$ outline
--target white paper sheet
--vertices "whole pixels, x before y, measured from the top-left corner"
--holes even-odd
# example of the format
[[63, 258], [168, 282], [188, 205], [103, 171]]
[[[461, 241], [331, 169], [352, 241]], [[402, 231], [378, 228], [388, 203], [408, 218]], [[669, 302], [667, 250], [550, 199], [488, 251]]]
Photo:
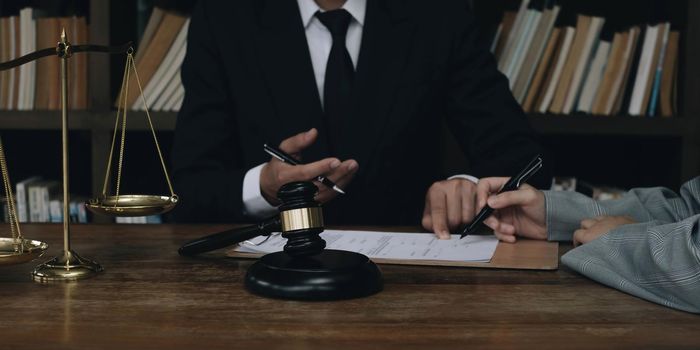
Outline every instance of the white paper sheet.
[[[320, 235], [327, 243], [326, 249], [344, 250], [362, 253], [372, 258], [411, 260], [425, 260], [475, 262], [488, 262], [494, 254], [498, 241], [494, 235], [482, 236], [471, 235], [460, 240], [458, 235], [452, 235], [451, 240], [438, 240], [433, 233], [411, 233], [327, 230]], [[277, 234], [262, 243], [267, 237], [258, 237], [239, 246], [235, 250], [239, 252], [256, 253], [269, 253], [281, 251], [287, 240]]]

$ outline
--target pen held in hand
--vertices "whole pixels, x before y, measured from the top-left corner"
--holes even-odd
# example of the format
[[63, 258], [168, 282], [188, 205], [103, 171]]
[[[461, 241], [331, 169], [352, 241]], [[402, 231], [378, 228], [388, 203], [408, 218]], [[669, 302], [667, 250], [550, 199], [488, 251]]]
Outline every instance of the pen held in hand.
[[[541, 155], [537, 155], [529, 162], [527, 166], [516, 175], [510, 178], [499, 191], [498, 194], [509, 191], [513, 191], [516, 190], [541, 168], [543, 164]], [[460, 239], [475, 232], [478, 228], [487, 218], [493, 214], [494, 209], [487, 205], [484, 206], [484, 207], [464, 230], [461, 235]]]
[[[290, 155], [272, 146], [265, 144], [263, 146], [265, 152], [284, 163], [286, 163], [294, 166], [302, 164], [299, 162]], [[336, 192], [342, 194], [346, 193], [340, 188], [331, 180], [324, 176], [319, 176], [315, 179], [320, 182], [327, 187], [332, 189]]]

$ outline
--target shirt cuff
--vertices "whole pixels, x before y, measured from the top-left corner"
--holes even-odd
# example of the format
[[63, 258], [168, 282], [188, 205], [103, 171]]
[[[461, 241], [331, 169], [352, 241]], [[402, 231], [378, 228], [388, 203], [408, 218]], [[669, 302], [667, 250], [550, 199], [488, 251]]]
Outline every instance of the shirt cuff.
[[479, 180], [479, 179], [471, 175], [461, 174], [456, 174], [458, 175], [454, 175], [448, 178], [448, 180], [457, 179], [463, 179], [468, 180], [474, 183], [474, 184], [478, 184]]
[[595, 217], [588, 208], [591, 206], [588, 203], [593, 201], [589, 199], [587, 200], [581, 195], [575, 192], [565, 191], [543, 191], [545, 208], [545, 218], [549, 241], [572, 241], [574, 232], [580, 228], [580, 223], [583, 219]]
[[263, 218], [278, 214], [277, 208], [273, 206], [263, 197], [260, 186], [260, 176], [262, 168], [267, 163], [264, 163], [249, 170], [246, 174], [243, 181], [242, 199], [246, 215], [255, 218]]

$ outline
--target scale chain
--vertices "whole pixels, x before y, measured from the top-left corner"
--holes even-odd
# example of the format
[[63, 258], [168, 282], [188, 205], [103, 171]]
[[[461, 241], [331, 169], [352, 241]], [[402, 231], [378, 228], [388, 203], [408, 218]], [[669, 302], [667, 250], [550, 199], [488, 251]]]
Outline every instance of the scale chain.
[[114, 206], [118, 205], [121, 186], [121, 179], [125, 147], [127, 116], [127, 112], [128, 108], [127, 104], [129, 87], [128, 82], [131, 76], [132, 70], [144, 105], [147, 120], [165, 177], [166, 182], [172, 199], [177, 200], [167, 169], [152, 121], [147, 103], [133, 57], [133, 50], [131, 47], [127, 53], [127, 58], [124, 70], [121, 88], [119, 96], [117, 115], [115, 122], [113, 137], [107, 164], [102, 194], [103, 198], [107, 196], [107, 190], [111, 173], [111, 166], [113, 161], [117, 135], [121, 118], [121, 135], [117, 173], [116, 190], [115, 195], [116, 199]]
[[15, 245], [15, 252], [23, 251], [23, 239], [19, 225], [17, 215], [12, 188], [11, 185], [2, 139], [0, 137], [0, 170], [2, 174], [8, 208], [8, 213], [10, 224], [12, 237]]

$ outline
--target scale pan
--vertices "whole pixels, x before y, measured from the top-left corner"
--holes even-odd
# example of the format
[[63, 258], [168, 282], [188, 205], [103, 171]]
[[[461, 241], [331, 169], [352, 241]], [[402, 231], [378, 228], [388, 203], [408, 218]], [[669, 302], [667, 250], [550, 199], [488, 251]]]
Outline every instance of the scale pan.
[[171, 210], [177, 203], [178, 199], [176, 195], [170, 196], [146, 195], [121, 195], [117, 196], [108, 196], [90, 200], [85, 203], [87, 209], [97, 214], [112, 216], [126, 217], [147, 216], [165, 213]]
[[11, 238], [0, 238], [0, 266], [5, 265], [12, 265], [19, 264], [31, 261], [41, 256], [48, 247], [48, 244], [39, 241], [23, 239], [23, 251], [15, 251], [15, 239]]

